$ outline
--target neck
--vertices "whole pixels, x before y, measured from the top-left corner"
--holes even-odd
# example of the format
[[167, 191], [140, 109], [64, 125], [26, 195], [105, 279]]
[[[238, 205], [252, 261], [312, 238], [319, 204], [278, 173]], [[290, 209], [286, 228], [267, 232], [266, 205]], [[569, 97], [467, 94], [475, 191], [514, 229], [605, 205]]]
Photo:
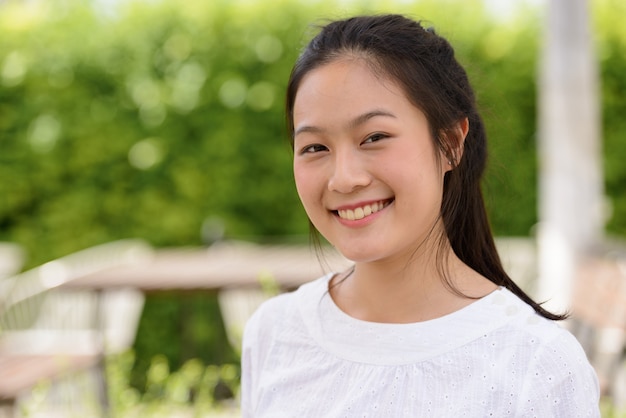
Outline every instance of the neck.
[[481, 297], [495, 290], [496, 286], [467, 266], [448, 248], [439, 267], [434, 254], [417, 255], [409, 261], [397, 262], [389, 261], [373, 263], [357, 263], [352, 273], [343, 280], [341, 276], [336, 277], [330, 292], [335, 302], [344, 312], [358, 319], [374, 322], [401, 323], [418, 322], [436, 318], [453, 312], [473, 302], [477, 297]]

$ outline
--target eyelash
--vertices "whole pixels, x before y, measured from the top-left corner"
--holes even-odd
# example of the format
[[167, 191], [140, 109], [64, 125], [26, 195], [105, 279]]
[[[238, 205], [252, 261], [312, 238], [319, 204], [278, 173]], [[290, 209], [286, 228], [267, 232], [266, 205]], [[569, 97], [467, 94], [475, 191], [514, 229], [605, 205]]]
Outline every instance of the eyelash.
[[363, 142], [364, 143], [372, 143], [389, 137], [389, 135], [382, 133], [378, 132], [368, 136]]
[[[312, 144], [302, 148], [299, 154], [301, 155], [308, 154], [313, 154], [327, 150], [326, 146], [319, 144]], [[381, 140], [389, 137], [389, 135], [378, 132], [380, 133], [375, 133], [368, 136], [361, 144], [373, 143], [377, 142]]]
[[318, 144], [311, 144], [301, 149], [300, 154], [302, 155], [307, 154], [311, 154], [323, 151], [327, 149], [324, 145]]

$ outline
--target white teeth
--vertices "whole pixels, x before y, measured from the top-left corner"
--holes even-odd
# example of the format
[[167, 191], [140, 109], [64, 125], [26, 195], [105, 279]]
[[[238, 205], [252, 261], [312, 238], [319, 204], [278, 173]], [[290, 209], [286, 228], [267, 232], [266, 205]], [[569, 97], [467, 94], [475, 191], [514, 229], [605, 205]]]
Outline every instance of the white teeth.
[[383, 209], [386, 205], [381, 201], [375, 203], [354, 209], [338, 210], [339, 217], [343, 219], [354, 220], [359, 220], [363, 218], [379, 211]]

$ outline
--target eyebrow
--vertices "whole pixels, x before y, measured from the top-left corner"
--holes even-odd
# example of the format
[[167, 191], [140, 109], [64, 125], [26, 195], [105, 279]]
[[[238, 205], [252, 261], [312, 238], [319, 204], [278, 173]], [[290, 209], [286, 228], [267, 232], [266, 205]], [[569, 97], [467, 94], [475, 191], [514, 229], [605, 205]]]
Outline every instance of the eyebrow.
[[[386, 117], [397, 118], [394, 114], [388, 111], [381, 109], [374, 109], [376, 110], [369, 111], [358, 116], [351, 120], [348, 124], [349, 128], [353, 129], [365, 123], [371, 119], [375, 117]], [[295, 130], [294, 137], [301, 133], [307, 132], [312, 133], [319, 133], [324, 132], [324, 129], [319, 127], [308, 125], [304, 125]]]

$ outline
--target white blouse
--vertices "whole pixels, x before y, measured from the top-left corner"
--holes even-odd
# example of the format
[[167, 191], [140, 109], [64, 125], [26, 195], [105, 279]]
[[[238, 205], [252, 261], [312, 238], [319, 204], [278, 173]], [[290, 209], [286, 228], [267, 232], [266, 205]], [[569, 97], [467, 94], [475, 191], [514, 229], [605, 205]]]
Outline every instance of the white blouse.
[[596, 376], [577, 340], [568, 332], [552, 322], [536, 314], [533, 309], [508, 290], [501, 288], [460, 310], [437, 319], [412, 324], [387, 324], [362, 321], [349, 316], [337, 307], [328, 293], [328, 282], [332, 274], [302, 286], [295, 292], [278, 296], [263, 304], [247, 323], [244, 336], [242, 358], [242, 410], [244, 417], [581, 417], [599, 417], [599, 390]]

